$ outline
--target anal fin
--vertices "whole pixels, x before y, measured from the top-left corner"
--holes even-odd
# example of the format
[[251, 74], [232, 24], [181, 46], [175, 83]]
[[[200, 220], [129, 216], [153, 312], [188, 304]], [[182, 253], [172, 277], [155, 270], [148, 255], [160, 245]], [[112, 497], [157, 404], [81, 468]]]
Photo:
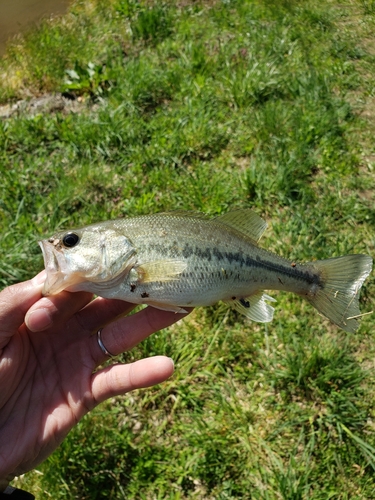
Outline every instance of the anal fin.
[[233, 308], [250, 319], [254, 321], [263, 323], [272, 321], [274, 312], [274, 308], [265, 301], [277, 302], [275, 299], [261, 291], [249, 297], [227, 301]]
[[156, 302], [158, 301], [147, 301], [146, 304], [157, 309], [172, 312], [183, 314], [188, 312], [187, 310], [179, 306], [177, 306]]

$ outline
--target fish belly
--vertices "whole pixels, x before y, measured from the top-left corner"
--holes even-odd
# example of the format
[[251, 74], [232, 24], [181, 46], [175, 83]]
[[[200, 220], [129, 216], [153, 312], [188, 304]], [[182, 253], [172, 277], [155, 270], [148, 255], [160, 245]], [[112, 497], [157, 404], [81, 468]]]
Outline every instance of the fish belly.
[[137, 303], [147, 303], [154, 302], [184, 307], [191, 307], [212, 305], [221, 300], [233, 300], [236, 298], [244, 297], [256, 292], [258, 288], [257, 282], [251, 281], [244, 275], [241, 279], [241, 274], [240, 270], [220, 267], [213, 267], [192, 265], [187, 267], [185, 271], [175, 279], [166, 282], [162, 281], [157, 281], [149, 283], [132, 282], [129, 278], [123, 283], [116, 298], [120, 298]]

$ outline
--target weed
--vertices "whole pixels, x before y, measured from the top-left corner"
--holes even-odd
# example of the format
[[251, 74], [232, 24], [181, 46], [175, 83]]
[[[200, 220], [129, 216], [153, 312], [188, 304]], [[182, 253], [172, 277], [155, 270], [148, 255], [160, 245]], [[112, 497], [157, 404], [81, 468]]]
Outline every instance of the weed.
[[102, 66], [89, 62], [86, 68], [83, 68], [76, 62], [74, 69], [67, 69], [66, 71], [67, 77], [64, 83], [63, 94], [68, 95], [66, 94], [72, 95], [75, 97], [87, 94], [93, 98], [99, 97], [106, 93], [111, 86], [109, 73], [106, 67], [102, 65]]

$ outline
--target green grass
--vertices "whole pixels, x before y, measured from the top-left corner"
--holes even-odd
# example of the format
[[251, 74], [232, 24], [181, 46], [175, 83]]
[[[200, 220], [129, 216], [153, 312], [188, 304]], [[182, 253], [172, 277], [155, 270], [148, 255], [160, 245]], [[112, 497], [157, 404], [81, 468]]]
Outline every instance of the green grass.
[[[56, 230], [114, 217], [180, 209], [219, 214], [236, 207], [252, 207], [271, 224], [262, 241], [264, 247], [299, 261], [363, 252], [374, 255], [375, 232], [374, 149], [373, 143], [374, 51], [372, 36], [375, 24], [374, 2], [355, 0], [314, 2], [291, 0], [168, 1], [99, 0], [77, 2], [63, 19], [47, 22], [10, 45], [1, 65], [0, 102], [5, 103], [49, 92], [61, 92], [78, 103], [78, 111], [22, 112], [0, 122], [0, 211], [1, 243], [0, 282], [2, 287], [29, 277], [43, 266], [36, 240]], [[176, 374], [161, 386], [111, 400], [83, 419], [54, 454], [38, 469], [17, 482], [42, 498], [67, 499], [231, 499], [238, 498], [272, 500], [374, 499], [375, 440], [374, 436], [375, 398], [373, 314], [364, 317], [357, 335], [343, 334], [297, 297], [279, 293], [274, 322], [263, 325], [249, 322], [223, 305], [194, 311], [188, 319], [152, 337], [122, 358], [126, 362], [148, 355], [166, 353], [176, 361]], [[373, 275], [364, 284], [361, 307], [364, 313], [374, 309], [375, 284]]]

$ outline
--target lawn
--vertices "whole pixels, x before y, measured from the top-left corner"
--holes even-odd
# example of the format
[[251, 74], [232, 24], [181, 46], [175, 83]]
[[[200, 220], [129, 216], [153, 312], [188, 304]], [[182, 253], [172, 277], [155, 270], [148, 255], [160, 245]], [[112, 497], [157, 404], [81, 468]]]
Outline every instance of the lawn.
[[[0, 62], [0, 104], [4, 108], [23, 99], [16, 112], [0, 120], [0, 219], [1, 239], [0, 282], [2, 287], [29, 278], [44, 266], [37, 240], [58, 230], [107, 219], [170, 210], [199, 210], [214, 216], [236, 208], [252, 208], [270, 223], [261, 245], [296, 262], [327, 258], [350, 253], [374, 254], [375, 234], [374, 126], [375, 108], [375, 2], [371, 0], [320, 0], [174, 0], [80, 0], [62, 18], [47, 22], [9, 44], [6, 56]], [[317, 314], [311, 306], [292, 294], [270, 293], [277, 299], [274, 321], [265, 325], [251, 322], [222, 304], [194, 311], [188, 318], [158, 333], [121, 358], [125, 362], [156, 354], [167, 354], [175, 360], [176, 374], [163, 385], [110, 400], [83, 419], [60, 447], [39, 469], [19, 478], [17, 484], [34, 492], [39, 499], [165, 499], [344, 500], [375, 499], [375, 342], [374, 314], [364, 316], [357, 334], [345, 333]], [[375, 309], [375, 280], [372, 274], [362, 287], [361, 310], [365, 313]], [[33, 106], [36, 98], [52, 94], [61, 97], [58, 106]]]

